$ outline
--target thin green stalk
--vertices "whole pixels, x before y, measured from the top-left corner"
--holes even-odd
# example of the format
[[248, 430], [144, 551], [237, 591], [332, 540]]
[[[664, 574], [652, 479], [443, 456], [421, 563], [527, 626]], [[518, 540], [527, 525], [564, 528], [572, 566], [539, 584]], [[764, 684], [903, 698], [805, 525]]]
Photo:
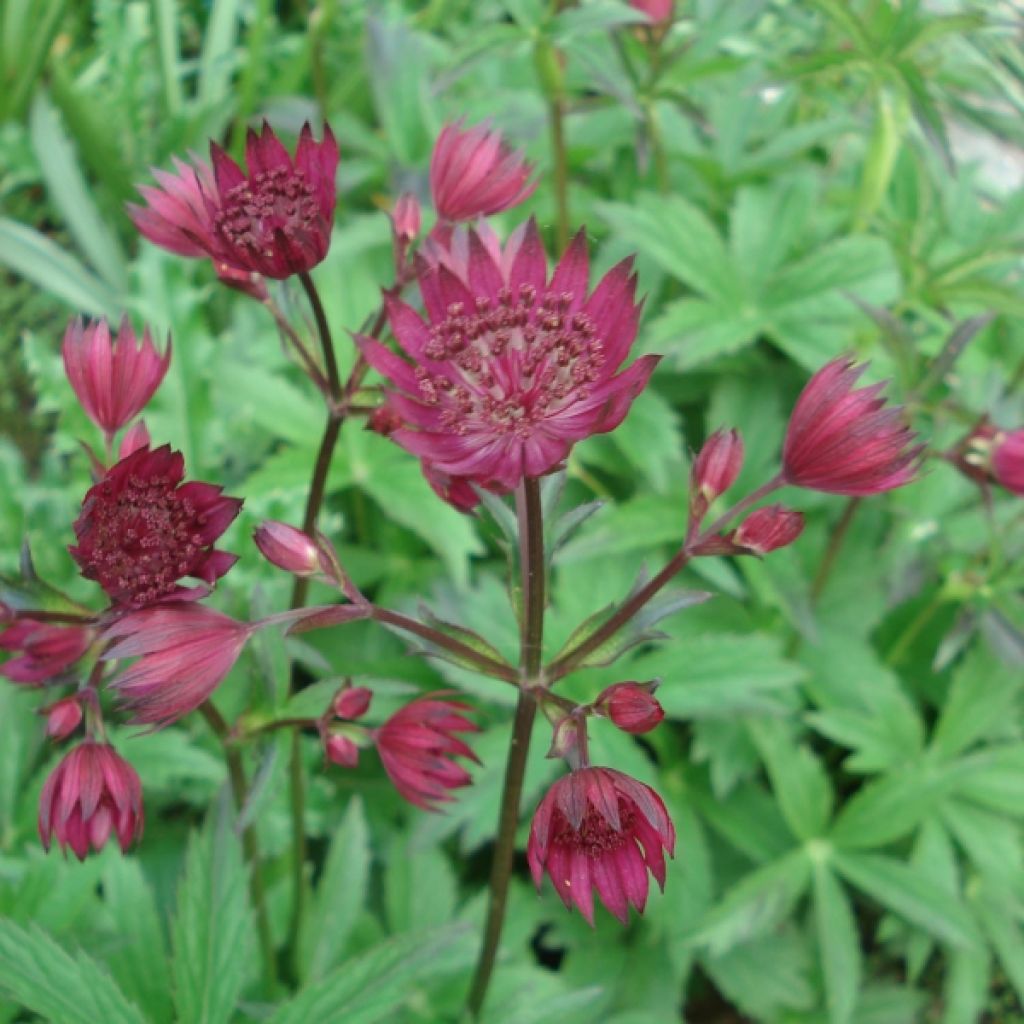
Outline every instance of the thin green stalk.
[[497, 835], [491, 873], [488, 911], [481, 948], [467, 1006], [473, 1019], [478, 1019], [482, 1010], [500, 945], [514, 856], [524, 776], [537, 705], [529, 688], [540, 683], [545, 602], [545, 568], [542, 507], [539, 484], [536, 479], [527, 478], [516, 492], [523, 599], [520, 654], [521, 686], [508, 754]]
[[564, 99], [557, 97], [548, 101], [548, 112], [554, 169], [554, 183], [556, 210], [556, 221], [558, 250], [562, 251], [568, 246], [570, 235], [570, 221], [568, 191], [568, 167], [564, 128]]

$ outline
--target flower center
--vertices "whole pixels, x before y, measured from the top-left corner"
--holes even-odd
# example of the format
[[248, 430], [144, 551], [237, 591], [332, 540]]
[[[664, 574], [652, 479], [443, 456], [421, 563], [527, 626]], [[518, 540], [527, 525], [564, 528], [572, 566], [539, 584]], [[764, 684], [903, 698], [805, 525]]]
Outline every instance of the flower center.
[[138, 607], [144, 606], [173, 592], [177, 582], [193, 570], [204, 548], [200, 530], [207, 516], [197, 512], [191, 501], [180, 496], [168, 478], [158, 475], [145, 480], [130, 475], [119, 487], [106, 480], [85, 508], [78, 525], [80, 543], [76, 557], [86, 578], [95, 580], [116, 600]]
[[571, 847], [573, 851], [595, 858], [620, 848], [631, 838], [635, 812], [632, 806], [620, 798], [619, 803], [620, 830], [615, 830], [592, 806], [588, 808], [579, 829], [575, 831], [560, 810], [556, 810], [553, 815], [553, 825], [552, 844]]
[[270, 255], [278, 232], [293, 240], [301, 241], [311, 232], [319, 216], [319, 208], [313, 191], [301, 170], [278, 167], [271, 171], [259, 173], [233, 187], [223, 196], [222, 205], [215, 217], [216, 226], [230, 244], [254, 254]]
[[588, 394], [604, 361], [603, 345], [588, 314], [570, 311], [574, 298], [571, 293], [547, 294], [538, 301], [534, 287], [522, 285], [515, 297], [507, 287], [499, 291], [497, 303], [486, 297], [476, 297], [473, 310], [467, 310], [462, 302], [449, 305], [445, 319], [433, 325], [424, 353], [429, 361], [448, 364], [435, 373], [422, 366], [416, 368], [421, 398], [427, 404], [441, 406], [441, 426], [461, 435], [473, 428], [527, 439], [540, 421]]

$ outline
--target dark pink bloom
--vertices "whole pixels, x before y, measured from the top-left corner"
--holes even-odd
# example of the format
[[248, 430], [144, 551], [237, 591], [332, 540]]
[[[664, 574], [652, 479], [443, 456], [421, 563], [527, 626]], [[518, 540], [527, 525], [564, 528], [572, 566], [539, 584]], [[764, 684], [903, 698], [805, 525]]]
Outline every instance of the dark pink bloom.
[[611, 912], [626, 924], [630, 904], [642, 913], [647, 902], [649, 871], [663, 890], [665, 881], [664, 849], [674, 854], [675, 830], [662, 800], [654, 790], [625, 774], [609, 768], [588, 767], [573, 772], [555, 782], [541, 802], [534, 816], [526, 853], [535, 883], [539, 889], [546, 871], [567, 909], [575, 905], [587, 920], [593, 925], [592, 889]]
[[157, 351], [147, 326], [140, 342], [126, 316], [121, 323], [116, 337], [112, 337], [107, 320], [101, 319], [85, 325], [80, 318], [71, 321], [65, 333], [62, 350], [64, 366], [69, 382], [88, 417], [110, 437], [139, 414], [152, 397], [165, 376], [171, 357], [170, 340], [163, 356]]
[[448, 222], [468, 221], [480, 216], [490, 216], [519, 204], [531, 195], [537, 183], [528, 181], [535, 168], [525, 160], [523, 152], [508, 147], [499, 131], [493, 129], [486, 123], [465, 129], [461, 120], [444, 126], [435, 144], [430, 163], [430, 184], [434, 205], [439, 217]]
[[804, 517], [802, 513], [777, 504], [758, 509], [750, 514], [733, 533], [730, 538], [734, 546], [746, 552], [761, 555], [793, 543], [802, 533], [804, 526]]
[[66, 671], [86, 653], [95, 637], [95, 630], [89, 625], [67, 625], [42, 622], [28, 618], [22, 618], [0, 631], [0, 649], [18, 654], [0, 667], [0, 674], [15, 683], [40, 684], [60, 675]]
[[992, 446], [991, 459], [992, 473], [999, 484], [1015, 494], [1024, 495], [1024, 430], [1020, 429], [1010, 432], [998, 432]]
[[250, 129], [246, 149], [247, 174], [215, 143], [211, 143], [212, 168], [199, 160], [194, 167], [176, 160], [177, 175], [153, 171], [161, 187], [140, 187], [147, 207], [129, 206], [129, 212], [139, 231], [156, 244], [185, 256], [209, 256], [225, 281], [260, 298], [263, 293], [262, 284], [244, 276], [254, 273], [279, 280], [311, 269], [321, 262], [328, 251], [336, 197], [335, 174], [340, 153], [329, 127], [325, 126], [322, 142], [315, 144], [309, 124], [303, 126], [294, 161], [266, 122], [260, 135]]
[[631, 7], [647, 15], [650, 20], [657, 24], [669, 21], [674, 15], [674, 0], [630, 0]]
[[55, 741], [62, 741], [72, 734], [79, 726], [83, 718], [83, 711], [79, 699], [77, 695], [61, 699], [41, 709], [39, 713], [46, 717], [46, 735]]
[[643, 734], [651, 731], [664, 719], [664, 710], [653, 694], [656, 684], [628, 681], [611, 685], [601, 693], [595, 702], [597, 710], [609, 718], [619, 729], [632, 734]]
[[118, 459], [122, 460], [142, 448], [150, 447], [151, 437], [144, 421], [139, 419], [124, 435], [119, 446]]
[[921, 447], [913, 445], [914, 435], [907, 424], [903, 408], [887, 406], [880, 394], [883, 384], [856, 389], [855, 385], [867, 364], [856, 365], [849, 357], [841, 357], [828, 364], [816, 373], [804, 388], [791, 414], [783, 449], [784, 478], [790, 484], [824, 492], [856, 496], [877, 494], [909, 483], [916, 473]]
[[191, 577], [212, 585], [234, 564], [238, 557], [212, 547], [237, 515], [243, 501], [223, 495], [221, 487], [199, 482], [184, 483], [184, 457], [165, 445], [153, 451], [144, 446], [116, 464], [88, 491], [74, 528], [78, 543], [68, 549], [86, 577], [99, 583], [114, 603], [139, 608], [164, 599], [196, 596], [196, 592], [178, 585], [180, 578]]
[[477, 762], [476, 754], [455, 734], [477, 731], [477, 726], [461, 713], [471, 709], [465, 703], [449, 699], [442, 692], [418, 698], [401, 708], [372, 734], [385, 770], [401, 796], [412, 804], [425, 810], [438, 810], [438, 804], [452, 799], [448, 790], [468, 785], [472, 782], [468, 772], [454, 761], [453, 757], [462, 757]]
[[744, 452], [742, 438], [736, 430], [718, 430], [709, 437], [695, 459], [691, 470], [690, 493], [691, 519], [699, 521], [713, 502], [733, 485], [742, 467]]
[[387, 403], [405, 422], [391, 437], [432, 467], [426, 472], [461, 479], [505, 494], [527, 477], [538, 477], [558, 467], [576, 441], [617, 427], [648, 380], [659, 358], [646, 355], [618, 374], [635, 338], [640, 309], [634, 298], [636, 281], [628, 259], [612, 269], [589, 295], [587, 247], [583, 233], [578, 234], [551, 277], [535, 223], [531, 221], [515, 232], [502, 251], [490, 252], [477, 232], [469, 232], [467, 273], [461, 279], [446, 264], [420, 265], [419, 282], [427, 315], [426, 323], [410, 306], [394, 298], [386, 299], [392, 331], [411, 364], [371, 338], [358, 339], [369, 363], [395, 385]]
[[392, 227], [395, 236], [403, 245], [408, 246], [419, 235], [421, 224], [421, 208], [417, 197], [410, 193], [403, 193], [396, 202], [391, 214]]
[[69, 846], [79, 860], [84, 860], [91, 848], [98, 852], [114, 834], [123, 852], [142, 835], [144, 821], [141, 784], [136, 771], [108, 745], [87, 741], [70, 751], [46, 780], [41, 794], [38, 827], [43, 846], [48, 850], [54, 839], [66, 853]]
[[339, 718], [345, 720], [353, 720], [361, 717], [368, 711], [372, 697], [372, 691], [365, 687], [346, 686], [335, 696], [332, 706], [334, 714]]
[[132, 723], [161, 727], [176, 721], [196, 708], [210, 697], [234, 665], [254, 627], [198, 604], [177, 602], [130, 612], [117, 619], [102, 636], [111, 643], [102, 656], [106, 661], [137, 657], [137, 661], [117, 675], [110, 686], [118, 693], [121, 704], [132, 716]]
[[324, 739], [324, 747], [325, 755], [329, 761], [342, 767], [353, 768], [358, 765], [359, 755], [359, 748], [353, 740], [346, 736], [339, 734], [327, 734]]
[[283, 522], [268, 520], [260, 524], [254, 532], [254, 540], [261, 553], [270, 562], [277, 567], [299, 576], [312, 576], [321, 571], [319, 550], [315, 541], [302, 531]]

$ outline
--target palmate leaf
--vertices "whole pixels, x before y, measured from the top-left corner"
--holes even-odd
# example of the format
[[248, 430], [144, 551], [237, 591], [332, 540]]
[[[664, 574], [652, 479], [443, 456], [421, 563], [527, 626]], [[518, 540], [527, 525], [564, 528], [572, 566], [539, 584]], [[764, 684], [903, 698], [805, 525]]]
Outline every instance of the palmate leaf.
[[830, 1024], [849, 1024], [856, 1006], [862, 971], [862, 960], [859, 936], [850, 903], [841, 885], [826, 865], [820, 862], [815, 864], [813, 879], [814, 913], [829, 1014]]
[[137, 1007], [130, 1003], [113, 980], [97, 962], [83, 953], [72, 956], [44, 932], [35, 927], [24, 929], [10, 921], [0, 919], [0, 991], [41, 1018], [53, 1024], [143, 1024], [145, 1020]]

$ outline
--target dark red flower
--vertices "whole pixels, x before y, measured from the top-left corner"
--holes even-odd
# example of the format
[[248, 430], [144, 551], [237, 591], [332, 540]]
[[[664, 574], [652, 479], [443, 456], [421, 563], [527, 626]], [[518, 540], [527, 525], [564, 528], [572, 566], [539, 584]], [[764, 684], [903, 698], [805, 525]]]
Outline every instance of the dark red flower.
[[656, 684], [628, 681], [615, 684], [605, 689], [593, 704], [597, 710], [611, 720], [620, 729], [631, 734], [642, 734], [652, 731], [664, 718], [664, 710], [653, 694]]
[[371, 338], [359, 338], [366, 359], [396, 387], [387, 402], [405, 423], [390, 436], [433, 468], [427, 472], [472, 482], [503, 494], [515, 488], [525, 476], [538, 477], [558, 467], [577, 440], [616, 428], [648, 381], [659, 357], [646, 355], [618, 374], [635, 337], [641, 307], [634, 301], [635, 281], [629, 259], [612, 269], [589, 295], [587, 249], [583, 232], [576, 237], [549, 280], [546, 258], [533, 220], [514, 233], [502, 251], [492, 252], [476, 232], [469, 233], [466, 275], [460, 278], [444, 263], [420, 266], [419, 282], [427, 314], [426, 322], [401, 300], [387, 298], [390, 326], [411, 364]]
[[471, 779], [467, 771], [454, 761], [453, 757], [463, 757], [477, 763], [475, 753], [455, 734], [477, 731], [477, 726], [461, 713], [471, 709], [465, 703], [449, 699], [442, 692], [418, 698], [401, 708], [372, 734], [385, 770], [401, 796], [416, 806], [426, 810], [437, 810], [439, 803], [452, 800], [448, 790], [471, 784]]
[[526, 161], [523, 153], [509, 148], [500, 133], [485, 123], [465, 129], [461, 120], [444, 126], [435, 144], [430, 163], [430, 186], [435, 208], [440, 219], [450, 222], [467, 221], [480, 216], [490, 216], [519, 204], [531, 195], [538, 183], [529, 181], [534, 167]]
[[909, 428], [903, 408], [887, 406], [880, 394], [883, 384], [856, 389], [854, 385], [866, 368], [866, 364], [856, 365], [849, 357], [842, 357], [826, 365], [811, 378], [794, 407], [787, 430], [783, 451], [784, 479], [790, 484], [824, 492], [856, 496], [868, 496], [905, 485], [914, 479], [922, 447], [913, 445], [915, 436]]
[[141, 784], [136, 771], [108, 745], [87, 741], [70, 751], [46, 780], [40, 798], [38, 829], [44, 848], [48, 850], [54, 838], [65, 852], [69, 846], [79, 860], [84, 860], [91, 848], [99, 852], [113, 833], [123, 852], [142, 835], [144, 821]]
[[87, 625], [67, 625], [41, 622], [28, 618], [21, 618], [0, 632], [0, 649], [19, 655], [8, 660], [0, 670], [0, 674], [16, 683], [39, 684], [56, 677], [66, 671], [87, 652], [95, 636], [95, 629]]
[[121, 707], [131, 714], [133, 723], [161, 727], [176, 721], [199, 706], [210, 697], [234, 665], [254, 628], [197, 603], [177, 602], [122, 614], [104, 633], [102, 638], [110, 642], [102, 657], [109, 661], [138, 657], [137, 661], [116, 676], [110, 686], [119, 696]]
[[778, 504], [758, 509], [750, 514], [731, 535], [730, 539], [735, 546], [746, 552], [761, 555], [793, 543], [802, 533], [804, 526], [804, 515], [800, 512]]
[[649, 889], [648, 871], [664, 889], [665, 865], [663, 850], [674, 853], [675, 831], [663, 802], [654, 790], [625, 774], [609, 768], [588, 767], [573, 772], [555, 782], [538, 807], [534, 817], [526, 853], [535, 883], [539, 889], [546, 871], [567, 909], [575, 905], [589, 922], [593, 924], [592, 889], [608, 909], [625, 924], [630, 904], [643, 913]]
[[143, 446], [113, 466], [100, 481], [88, 491], [74, 528], [78, 543], [68, 549], [86, 577], [99, 583], [115, 603], [138, 608], [169, 598], [196, 596], [177, 582], [186, 576], [213, 585], [234, 563], [238, 557], [212, 547], [237, 515], [243, 501], [223, 495], [221, 487], [199, 482], [184, 483], [184, 457], [166, 445], [153, 451]]
[[156, 391], [167, 371], [171, 356], [171, 346], [169, 340], [164, 355], [158, 353], [147, 326], [140, 342], [127, 318], [123, 319], [116, 336], [112, 338], [107, 320], [101, 319], [86, 325], [80, 318], [71, 321], [65, 333], [62, 349], [64, 366], [69, 381], [88, 417], [110, 437], [140, 413]]

